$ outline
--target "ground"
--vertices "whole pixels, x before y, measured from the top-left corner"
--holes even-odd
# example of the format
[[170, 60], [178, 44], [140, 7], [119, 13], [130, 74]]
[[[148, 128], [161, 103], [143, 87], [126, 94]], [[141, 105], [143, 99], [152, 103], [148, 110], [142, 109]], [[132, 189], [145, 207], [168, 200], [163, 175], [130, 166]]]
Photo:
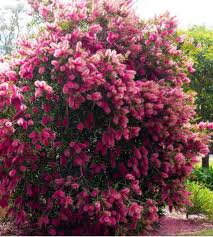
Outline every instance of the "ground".
[[[207, 220], [202, 216], [190, 216], [188, 220], [186, 218], [185, 214], [175, 212], [171, 213], [170, 214], [167, 210], [165, 217], [163, 217], [160, 221], [160, 228], [154, 231], [151, 231], [142, 233], [142, 235], [149, 236], [151, 235], [154, 236], [183, 235], [187, 235], [191, 236], [198, 235], [204, 236], [203, 235], [213, 236], [213, 222], [210, 222]], [[0, 226], [0, 236], [5, 235], [20, 235], [18, 236], [27, 235], [42, 235], [42, 233], [40, 233], [32, 227], [26, 226], [21, 229], [17, 229], [13, 223], [9, 222], [5, 223], [1, 223]]]
[[176, 235], [191, 235], [189, 236], [198, 235], [213, 235], [213, 222], [208, 221], [204, 216], [195, 215], [191, 216], [190, 215], [188, 220], [185, 214], [181, 213], [174, 212], [170, 213], [167, 210], [165, 217], [163, 217], [160, 221], [160, 228], [157, 230], [144, 233], [144, 235], [161, 236]]

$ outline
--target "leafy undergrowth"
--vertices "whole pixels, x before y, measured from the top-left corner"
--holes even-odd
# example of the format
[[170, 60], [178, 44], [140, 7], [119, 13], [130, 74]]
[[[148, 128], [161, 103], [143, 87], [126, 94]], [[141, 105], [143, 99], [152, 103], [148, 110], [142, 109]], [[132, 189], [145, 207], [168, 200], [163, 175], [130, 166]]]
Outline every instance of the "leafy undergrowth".
[[187, 213], [190, 214], [203, 214], [207, 216], [210, 220], [213, 220], [213, 191], [212, 191], [206, 187], [201, 184], [194, 182], [188, 181], [186, 185], [189, 192], [191, 192], [190, 199], [192, 203], [192, 205], [187, 207]]
[[211, 190], [213, 190], [213, 166], [212, 166], [208, 168], [201, 168], [203, 167], [197, 168], [195, 168], [192, 173], [190, 179], [192, 181], [198, 182], [199, 183], [203, 185]]

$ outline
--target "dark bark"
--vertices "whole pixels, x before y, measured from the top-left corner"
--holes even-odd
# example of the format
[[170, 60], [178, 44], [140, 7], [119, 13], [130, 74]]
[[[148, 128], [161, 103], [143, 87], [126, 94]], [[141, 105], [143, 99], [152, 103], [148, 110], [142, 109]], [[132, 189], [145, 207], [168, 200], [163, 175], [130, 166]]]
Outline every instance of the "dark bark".
[[[209, 146], [209, 151], [210, 151], [208, 155], [207, 156], [202, 158], [202, 167], [205, 168], [209, 168], [209, 155], [212, 154], [213, 154], [213, 142], [211, 142]], [[211, 140], [213, 140], [213, 137], [211, 137]]]
[[202, 158], [202, 167], [205, 168], [209, 168], [209, 155], [208, 155]]

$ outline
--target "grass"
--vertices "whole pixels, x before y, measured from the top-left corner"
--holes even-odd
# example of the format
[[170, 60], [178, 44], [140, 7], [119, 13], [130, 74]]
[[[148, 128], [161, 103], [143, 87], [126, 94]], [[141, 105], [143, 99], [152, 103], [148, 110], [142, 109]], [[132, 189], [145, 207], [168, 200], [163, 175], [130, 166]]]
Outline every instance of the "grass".
[[213, 229], [209, 229], [205, 230], [198, 232], [186, 234], [183, 235], [186, 236], [213, 236]]

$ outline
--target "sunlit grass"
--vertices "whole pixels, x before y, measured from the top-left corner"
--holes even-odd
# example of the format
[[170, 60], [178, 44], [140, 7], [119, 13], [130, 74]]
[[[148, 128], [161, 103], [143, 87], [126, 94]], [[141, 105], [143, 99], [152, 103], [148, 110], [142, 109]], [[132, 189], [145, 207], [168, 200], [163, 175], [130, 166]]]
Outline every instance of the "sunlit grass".
[[184, 236], [213, 236], [213, 229], [207, 229], [209, 230], [205, 230], [198, 232], [194, 233], [184, 234]]

